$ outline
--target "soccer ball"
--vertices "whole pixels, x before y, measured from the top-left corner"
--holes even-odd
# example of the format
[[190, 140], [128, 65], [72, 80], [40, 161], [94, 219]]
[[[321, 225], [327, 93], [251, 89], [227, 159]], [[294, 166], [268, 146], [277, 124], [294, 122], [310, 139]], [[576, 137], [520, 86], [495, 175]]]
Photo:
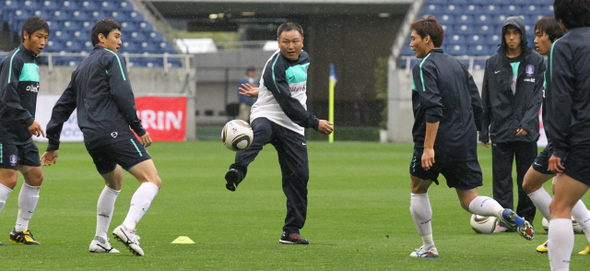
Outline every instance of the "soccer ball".
[[472, 228], [476, 233], [487, 234], [492, 234], [499, 222], [496, 216], [482, 216], [473, 214], [471, 217], [470, 222]]
[[246, 149], [251, 145], [253, 138], [253, 131], [250, 125], [246, 122], [242, 120], [233, 120], [226, 123], [223, 128], [221, 134], [221, 138], [224, 145], [229, 149], [233, 151], [242, 151]]
[[[582, 234], [583, 232], [583, 230], [580, 224], [572, 217], [572, 226], [575, 234]], [[546, 232], [548, 232], [549, 224], [549, 222], [543, 217], [542, 221], [542, 225]]]

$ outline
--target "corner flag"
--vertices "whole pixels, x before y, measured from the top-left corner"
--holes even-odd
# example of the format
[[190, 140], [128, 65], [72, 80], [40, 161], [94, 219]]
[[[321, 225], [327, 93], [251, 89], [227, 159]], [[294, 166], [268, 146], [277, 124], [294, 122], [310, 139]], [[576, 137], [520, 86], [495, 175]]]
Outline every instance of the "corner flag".
[[[336, 73], [335, 72], [334, 66], [331, 62], [330, 67], [329, 88], [329, 122], [334, 123], [334, 88], [337, 81]], [[329, 134], [329, 142], [333, 144], [334, 138], [334, 133]]]

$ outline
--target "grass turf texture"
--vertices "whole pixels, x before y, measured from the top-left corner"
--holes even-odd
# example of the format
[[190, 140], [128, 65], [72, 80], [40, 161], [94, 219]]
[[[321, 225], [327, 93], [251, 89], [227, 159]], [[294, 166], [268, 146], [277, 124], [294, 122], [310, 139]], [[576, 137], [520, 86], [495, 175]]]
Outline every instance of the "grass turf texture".
[[[250, 167], [248, 177], [233, 193], [226, 190], [223, 177], [234, 156], [220, 142], [202, 141], [182, 143], [155, 142], [149, 149], [163, 180], [163, 187], [137, 228], [146, 257], [137, 257], [128, 252], [123, 245], [113, 239], [111, 243], [120, 250], [120, 254], [94, 254], [87, 251], [94, 234], [96, 219], [96, 201], [104, 185], [83, 145], [79, 143], [62, 143], [58, 164], [44, 168], [45, 179], [39, 204], [30, 225], [31, 230], [42, 246], [27, 246], [9, 242], [9, 233], [14, 226], [22, 176], [0, 216], [0, 240], [7, 245], [0, 248], [0, 270], [305, 270], [490, 270], [549, 270], [547, 255], [537, 253], [534, 249], [548, 238], [541, 226], [541, 214], [536, 216], [537, 235], [533, 241], [528, 241], [514, 233], [483, 235], [474, 233], [469, 224], [470, 214], [461, 209], [455, 191], [444, 184], [432, 186], [429, 193], [434, 214], [433, 221], [434, 238], [440, 254], [440, 259], [410, 259], [409, 254], [421, 244], [409, 212], [409, 185], [408, 168], [412, 153], [412, 144], [385, 144], [361, 142], [337, 142], [332, 144], [316, 141], [308, 142], [310, 167], [308, 218], [301, 235], [311, 240], [308, 246], [280, 245], [279, 239], [286, 209], [276, 152], [269, 144]], [[109, 233], [124, 220], [132, 195], [139, 183], [126, 172], [125, 181], [117, 202]], [[491, 195], [491, 149], [480, 148], [479, 153], [484, 175], [484, 186], [479, 189], [482, 195]], [[590, 256], [577, 254], [586, 244], [584, 235], [576, 235], [571, 270], [584, 270], [590, 262]], [[197, 243], [190, 245], [170, 244], [177, 236], [188, 236]], [[41, 150], [45, 150], [45, 144], [38, 144]], [[590, 204], [590, 195], [583, 197]], [[550, 191], [550, 181], [544, 187]]]

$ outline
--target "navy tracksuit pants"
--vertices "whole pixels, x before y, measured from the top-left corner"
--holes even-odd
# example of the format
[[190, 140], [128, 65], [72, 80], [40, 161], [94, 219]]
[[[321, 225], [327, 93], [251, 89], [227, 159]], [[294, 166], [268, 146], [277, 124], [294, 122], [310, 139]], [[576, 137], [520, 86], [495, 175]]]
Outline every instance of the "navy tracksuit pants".
[[[535, 159], [537, 154], [537, 142], [510, 142], [506, 143], [498, 143], [492, 145], [493, 188], [493, 198], [505, 208], [509, 208], [513, 210], [520, 216], [532, 223], [535, 217], [536, 209], [532, 201], [522, 187], [523, 180], [526, 173], [531, 166]], [[512, 175], [514, 158], [516, 158], [517, 184], [518, 192], [518, 202], [516, 210], [514, 209], [513, 198], [513, 180]]]
[[239, 171], [245, 179], [248, 165], [254, 160], [262, 148], [267, 144], [272, 144], [277, 151], [282, 174], [282, 187], [287, 199], [287, 213], [284, 226], [283, 231], [290, 233], [298, 233], [305, 223], [307, 211], [307, 185], [309, 177], [308, 156], [307, 151], [306, 140], [304, 136], [274, 123], [265, 118], [256, 118], [251, 124], [254, 134], [253, 142], [249, 148], [236, 154], [235, 161], [230, 167]]

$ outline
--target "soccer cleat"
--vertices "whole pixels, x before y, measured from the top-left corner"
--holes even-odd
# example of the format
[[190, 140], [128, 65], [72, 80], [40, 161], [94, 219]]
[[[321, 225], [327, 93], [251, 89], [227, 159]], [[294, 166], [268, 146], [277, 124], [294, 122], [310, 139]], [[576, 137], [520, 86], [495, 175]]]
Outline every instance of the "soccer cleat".
[[226, 174], [225, 176], [226, 182], [226, 188], [231, 191], [235, 191], [238, 185], [242, 180], [243, 178], [241, 174], [238, 170], [231, 168], [230, 168]]
[[502, 222], [508, 226], [508, 228], [516, 230], [521, 236], [528, 240], [532, 240], [534, 237], [534, 230], [532, 226], [529, 222], [525, 220], [510, 209], [505, 209], [502, 213], [500, 218]]
[[419, 248], [415, 251], [410, 254], [410, 257], [423, 258], [438, 258], [439, 256], [436, 247], [432, 247], [429, 249], [428, 250], [424, 249], [424, 245]]
[[283, 244], [302, 244], [306, 245], [309, 244], [308, 240], [304, 238], [301, 237], [300, 234], [296, 233], [291, 233], [283, 232], [280, 238], [279, 242]]
[[[95, 237], [95, 238], [91, 243], [89, 247], [89, 251], [95, 253], [119, 253], [120, 251], [111, 246], [107, 239], [106, 243], [102, 242], [104, 239], [100, 237]], [[102, 241], [100, 241], [96, 239], [100, 239]]]
[[137, 256], [145, 256], [144, 252], [139, 245], [139, 241], [137, 241], [141, 238], [139, 236], [135, 234], [135, 230], [131, 231], [127, 230], [123, 225], [121, 225], [114, 229], [113, 234], [114, 238], [121, 242], [127, 246], [130, 252]]
[[541, 245], [539, 245], [536, 249], [537, 252], [542, 253], [547, 253], [548, 251], [547, 241], [546, 241]]
[[5, 246], [5, 244], [1, 242], [0, 241], [0, 246]]
[[22, 243], [28, 245], [40, 245], [40, 242], [36, 241], [33, 237], [32, 233], [28, 230], [25, 230], [21, 232], [17, 232], [13, 229], [10, 234], [10, 240], [15, 243]]
[[578, 254], [585, 255], [590, 254], [590, 244], [588, 244], [586, 248], [585, 249], [585, 250], [579, 252]]

